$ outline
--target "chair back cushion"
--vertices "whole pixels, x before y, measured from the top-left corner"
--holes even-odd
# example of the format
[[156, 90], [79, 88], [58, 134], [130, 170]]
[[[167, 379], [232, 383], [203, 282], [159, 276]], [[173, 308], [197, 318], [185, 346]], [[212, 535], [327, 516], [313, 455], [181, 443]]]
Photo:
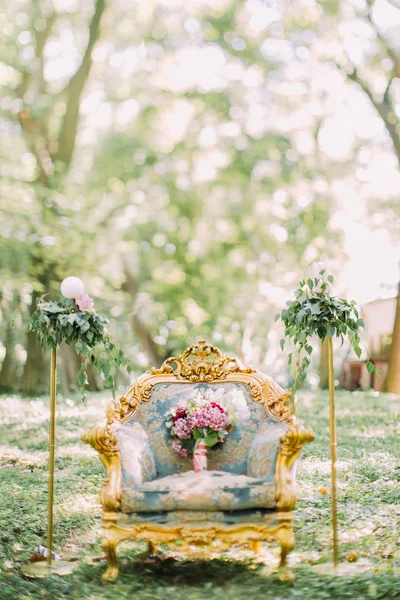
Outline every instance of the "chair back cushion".
[[162, 477], [190, 470], [193, 468], [191, 459], [182, 457], [173, 451], [171, 447], [172, 439], [169, 431], [165, 424], [165, 416], [168, 409], [191, 396], [195, 390], [201, 388], [216, 391], [223, 387], [225, 394], [235, 388], [240, 390], [245, 398], [250, 412], [250, 418], [244, 422], [240, 422], [228, 435], [225, 441], [208, 452], [208, 469], [240, 474], [246, 474], [248, 453], [254, 436], [262, 422], [270, 418], [263, 403], [254, 401], [249, 386], [239, 382], [203, 383], [174, 383], [158, 383], [152, 388], [150, 400], [140, 403], [138, 410], [133, 418], [138, 421], [146, 432], [150, 441], [154, 455], [156, 466], [157, 476]]
[[154, 458], [150, 442], [146, 433], [138, 422], [132, 422], [118, 425], [114, 431], [117, 438], [121, 460], [123, 487], [128, 488], [138, 485], [156, 478], [156, 470]]

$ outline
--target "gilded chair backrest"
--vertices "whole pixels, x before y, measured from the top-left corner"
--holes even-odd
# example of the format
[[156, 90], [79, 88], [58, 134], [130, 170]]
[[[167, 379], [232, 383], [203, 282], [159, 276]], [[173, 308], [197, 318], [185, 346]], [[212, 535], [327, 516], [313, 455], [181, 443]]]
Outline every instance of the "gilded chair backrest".
[[180, 357], [167, 359], [159, 369], [154, 368], [137, 379], [124, 397], [113, 403], [109, 416], [110, 421], [117, 420], [123, 422], [137, 420], [147, 432], [155, 457], [157, 473], [163, 476], [192, 469], [191, 460], [180, 456], [172, 450], [170, 434], [165, 425], [165, 415], [167, 410], [192, 394], [196, 388], [210, 388], [216, 391], [224, 387], [225, 394], [235, 388], [240, 390], [245, 398], [250, 412], [250, 418], [234, 428], [220, 448], [213, 449], [208, 456], [208, 470], [220, 470], [239, 474], [247, 472], [247, 458], [253, 438], [260, 426], [267, 421], [275, 422], [282, 421], [290, 422], [293, 418], [290, 405], [290, 395], [286, 393], [269, 377], [251, 367], [241, 367], [235, 359], [225, 357], [219, 349], [202, 340], [188, 348]]

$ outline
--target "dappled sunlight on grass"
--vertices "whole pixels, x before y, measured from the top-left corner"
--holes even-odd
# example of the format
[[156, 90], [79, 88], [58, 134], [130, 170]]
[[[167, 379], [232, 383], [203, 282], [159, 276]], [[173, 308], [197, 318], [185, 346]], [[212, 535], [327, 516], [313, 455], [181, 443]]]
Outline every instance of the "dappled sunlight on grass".
[[58, 457], [64, 457], [69, 456], [77, 458], [80, 457], [90, 457], [94, 455], [94, 450], [90, 446], [84, 445], [83, 446], [82, 442], [79, 444], [70, 445], [60, 448], [57, 452]]
[[75, 492], [74, 494], [64, 496], [60, 501], [58, 505], [58, 511], [63, 514], [76, 513], [92, 513], [100, 511], [99, 493], [87, 494], [83, 495]]

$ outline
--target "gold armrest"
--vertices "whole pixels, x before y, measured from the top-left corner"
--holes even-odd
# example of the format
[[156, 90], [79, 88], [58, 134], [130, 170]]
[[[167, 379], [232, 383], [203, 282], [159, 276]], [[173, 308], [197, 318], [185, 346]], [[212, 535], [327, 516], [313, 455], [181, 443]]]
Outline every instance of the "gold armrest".
[[276, 472], [276, 480], [277, 490], [276, 494], [277, 508], [280, 510], [292, 510], [296, 504], [297, 498], [295, 479], [291, 471], [292, 466], [299, 456], [304, 443], [308, 443], [313, 441], [315, 436], [311, 429], [307, 428], [300, 424], [292, 424], [280, 439], [280, 447], [277, 459]]
[[111, 427], [108, 424], [105, 428], [97, 427], [91, 428], [87, 433], [82, 436], [82, 441], [91, 445], [99, 454], [99, 458], [103, 463], [107, 471], [107, 476], [100, 494], [100, 501], [106, 511], [115, 512], [119, 512], [122, 485], [121, 464], [121, 458], [118, 449], [117, 439]]

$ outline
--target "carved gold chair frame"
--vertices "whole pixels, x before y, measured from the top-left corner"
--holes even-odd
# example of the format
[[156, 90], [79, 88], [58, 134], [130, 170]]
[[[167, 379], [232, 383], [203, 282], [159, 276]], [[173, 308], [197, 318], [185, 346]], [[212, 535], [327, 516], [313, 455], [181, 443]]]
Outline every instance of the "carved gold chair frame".
[[[191, 552], [195, 546], [206, 556], [215, 548], [219, 551], [225, 550], [232, 544], [249, 544], [255, 553], [259, 553], [261, 541], [278, 541], [281, 547], [280, 567], [285, 566], [287, 553], [294, 547], [293, 520], [293, 511], [297, 498], [291, 468], [301, 451], [303, 444], [314, 439], [313, 431], [297, 423], [289, 392], [285, 392], [271, 378], [249, 366], [241, 367], [235, 358], [225, 357], [220, 350], [202, 340], [186, 349], [180, 357], [167, 359], [160, 368], [153, 368], [138, 378], [123, 397], [111, 402], [107, 408], [107, 426], [92, 428], [81, 438], [96, 450], [107, 471], [107, 475], [100, 497], [104, 512], [104, 534], [102, 545], [107, 557], [108, 567], [103, 576], [105, 581], [114, 581], [118, 575], [117, 546], [122, 541], [147, 541], [152, 554], [161, 543], [172, 546], [179, 540], [179, 550]], [[289, 426], [281, 438], [276, 467], [276, 510], [271, 512], [271, 519], [266, 518], [262, 523], [243, 523], [236, 525], [227, 525], [220, 523], [198, 523], [195, 527], [188, 522], [177, 525], [166, 524], [144, 523], [120, 526], [118, 522], [122, 484], [121, 460], [116, 437], [113, 430], [115, 424], [125, 422], [133, 417], [141, 402], [149, 402], [152, 388], [159, 383], [240, 382], [249, 386], [254, 402], [264, 402], [270, 416], [279, 421], [284, 421]]]

